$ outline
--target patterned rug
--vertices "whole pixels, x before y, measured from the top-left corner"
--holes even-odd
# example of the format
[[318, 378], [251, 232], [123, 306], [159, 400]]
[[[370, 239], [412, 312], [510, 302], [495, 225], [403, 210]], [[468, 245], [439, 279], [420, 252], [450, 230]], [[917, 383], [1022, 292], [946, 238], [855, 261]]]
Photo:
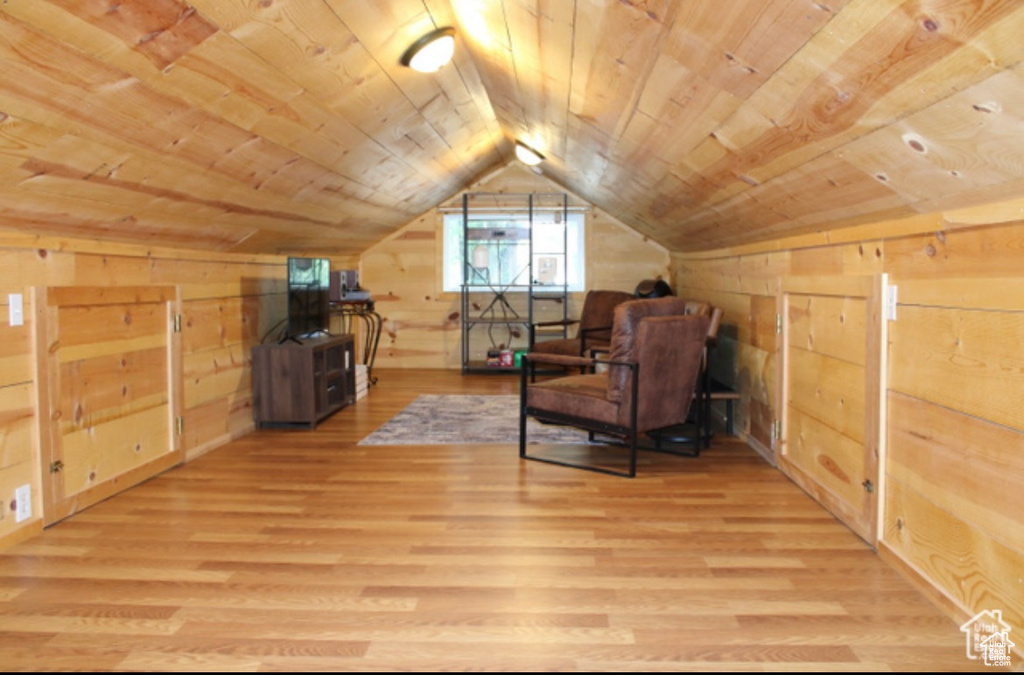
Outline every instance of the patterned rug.
[[[431, 445], [454, 444], [519, 444], [518, 415], [519, 395], [420, 395], [402, 411], [371, 434], [360, 441], [358, 445]], [[527, 439], [529, 444], [550, 443], [587, 443], [587, 432], [566, 427], [542, 424], [528, 417]]]

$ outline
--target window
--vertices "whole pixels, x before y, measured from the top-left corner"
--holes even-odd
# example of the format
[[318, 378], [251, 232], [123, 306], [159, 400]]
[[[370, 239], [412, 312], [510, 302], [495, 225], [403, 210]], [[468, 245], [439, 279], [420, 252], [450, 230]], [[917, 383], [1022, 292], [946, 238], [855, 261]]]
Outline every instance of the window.
[[[444, 216], [442, 249], [443, 261], [443, 290], [447, 292], [459, 292], [464, 281], [463, 269], [481, 277], [467, 281], [508, 286], [510, 291], [523, 290], [531, 283], [561, 283], [564, 277], [570, 292], [583, 291], [585, 286], [584, 243], [584, 214], [580, 212], [568, 212], [565, 221], [566, 253], [563, 264], [561, 253], [562, 222], [557, 222], [553, 214], [541, 212], [533, 217], [533, 280], [524, 277], [530, 253], [530, 246], [470, 245], [470, 265], [465, 264], [463, 213], [449, 213]], [[470, 213], [470, 228], [493, 228], [511, 233], [531, 231], [528, 214], [490, 213]], [[478, 259], [473, 261], [475, 251]]]

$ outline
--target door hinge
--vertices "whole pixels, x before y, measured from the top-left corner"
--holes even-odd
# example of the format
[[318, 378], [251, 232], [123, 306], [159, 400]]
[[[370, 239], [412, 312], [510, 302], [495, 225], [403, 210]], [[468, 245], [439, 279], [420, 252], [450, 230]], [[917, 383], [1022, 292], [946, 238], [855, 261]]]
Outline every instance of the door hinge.
[[866, 478], [862, 483], [862, 487], [869, 493], [873, 493], [875, 487], [872, 481]]
[[49, 473], [54, 474], [61, 472], [64, 467], [63, 463], [60, 459], [50, 463], [49, 468]]
[[184, 431], [184, 424], [183, 417], [178, 416], [175, 418], [175, 422], [176, 432], [178, 436], [183, 435]]
[[181, 314], [174, 314], [174, 333], [181, 333]]
[[783, 325], [782, 318], [782, 314], [776, 314], [776, 330], [777, 334], [781, 334]]

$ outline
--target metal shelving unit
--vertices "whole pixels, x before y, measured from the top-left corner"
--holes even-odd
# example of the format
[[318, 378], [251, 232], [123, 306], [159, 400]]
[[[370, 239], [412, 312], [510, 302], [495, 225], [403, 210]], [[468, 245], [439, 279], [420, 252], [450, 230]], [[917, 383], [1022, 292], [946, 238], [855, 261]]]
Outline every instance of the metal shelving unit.
[[[566, 269], [568, 196], [563, 193], [506, 194], [502, 193], [468, 193], [463, 195], [463, 280], [461, 296], [462, 343], [462, 372], [519, 372], [515, 353], [525, 351], [529, 346], [530, 326], [539, 321], [566, 320], [568, 299]], [[566, 330], [563, 325], [559, 330], [545, 332], [542, 337], [566, 337]]]

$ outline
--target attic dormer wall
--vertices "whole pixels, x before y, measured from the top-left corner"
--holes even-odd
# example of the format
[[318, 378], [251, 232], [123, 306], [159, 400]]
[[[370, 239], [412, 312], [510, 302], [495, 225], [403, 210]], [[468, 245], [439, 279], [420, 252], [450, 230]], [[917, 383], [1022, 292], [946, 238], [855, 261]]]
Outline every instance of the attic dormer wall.
[[[780, 342], [776, 329], [783, 285], [801, 277], [823, 288], [842, 278], [887, 275], [888, 285], [896, 287], [895, 320], [887, 321], [888, 338], [881, 372], [870, 374], [882, 381], [883, 420], [879, 464], [879, 552], [920, 585], [960, 623], [981, 611], [999, 609], [1017, 632], [1024, 632], [1024, 414], [1021, 403], [1024, 392], [1024, 274], [1020, 243], [1024, 236], [1019, 203], [1007, 203], [881, 223], [823, 234], [695, 255], [673, 255], [673, 281], [681, 293], [707, 299], [726, 309], [720, 336], [735, 359], [733, 382], [742, 392], [735, 425], [751, 446], [774, 462], [772, 424], [782, 416]], [[812, 448], [818, 466], [855, 488], [861, 480], [830, 446]]]
[[[382, 332], [374, 368], [461, 368], [460, 294], [442, 291], [442, 264], [441, 235], [444, 209], [461, 206], [461, 192], [457, 197], [412, 221], [396, 233], [363, 253], [360, 262], [361, 285], [372, 292], [377, 312], [382, 316]], [[643, 279], [668, 278], [669, 254], [665, 248], [645, 238], [606, 213], [570, 195], [570, 202], [585, 207], [586, 289], [611, 289], [632, 292]], [[468, 188], [465, 192], [512, 193], [564, 193], [565, 189], [515, 163]], [[572, 293], [569, 299], [568, 316], [578, 317], [584, 293]]]

